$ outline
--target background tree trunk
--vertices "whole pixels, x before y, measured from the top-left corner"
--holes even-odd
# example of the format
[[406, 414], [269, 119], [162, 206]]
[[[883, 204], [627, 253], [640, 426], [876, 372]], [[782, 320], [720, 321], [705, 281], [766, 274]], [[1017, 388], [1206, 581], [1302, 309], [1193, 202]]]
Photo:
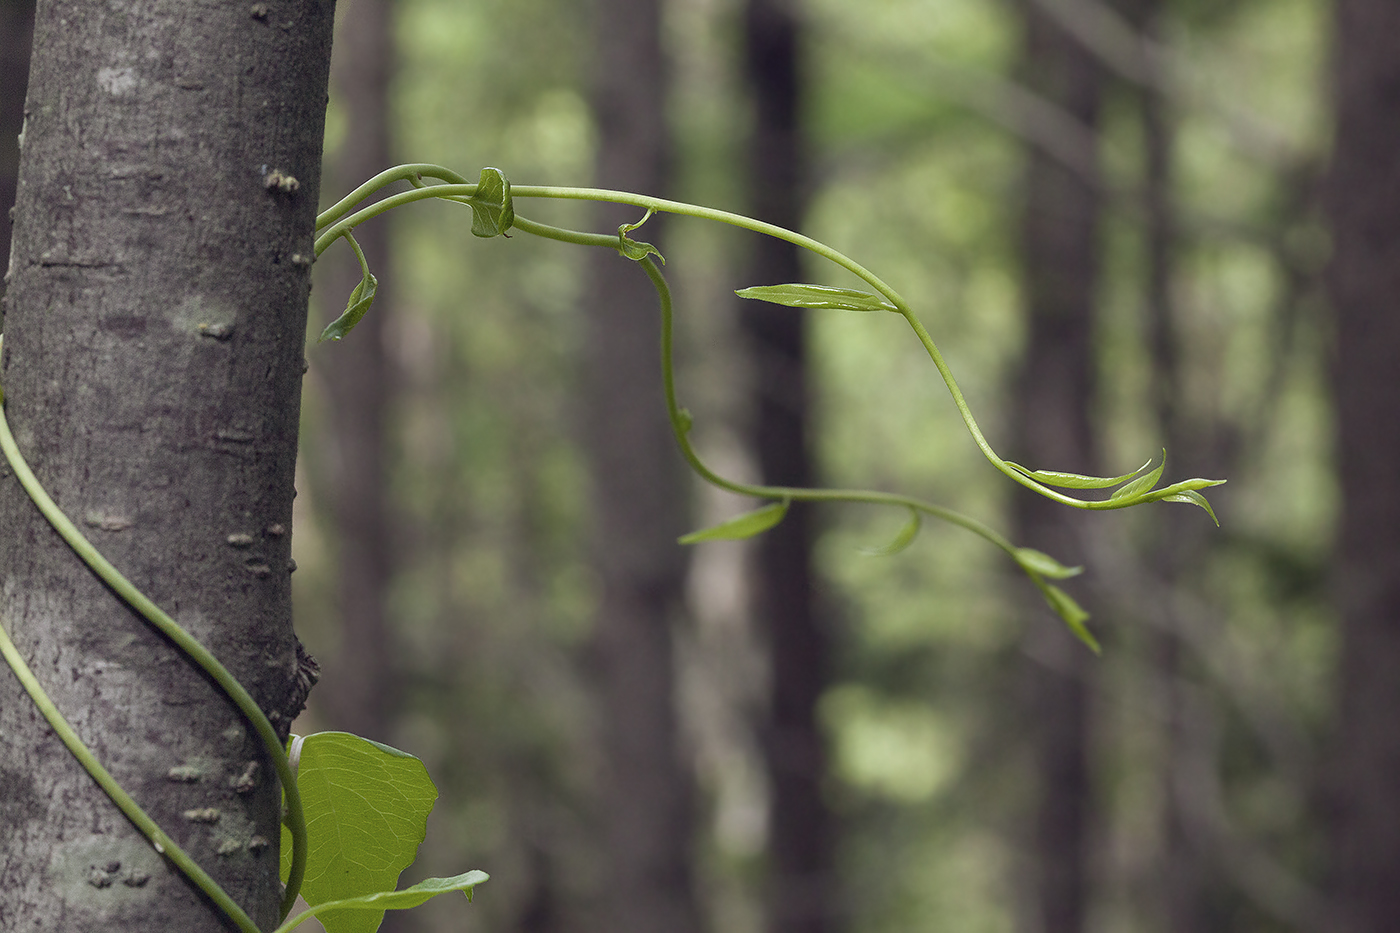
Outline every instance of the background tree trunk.
[[[329, 0], [259, 6], [155, 0], [137, 8], [52, 0], [37, 11], [3, 359], [6, 406], [19, 443], [50, 493], [116, 566], [214, 652], [283, 727], [293, 712], [296, 656], [290, 616], [289, 539], [312, 235], [316, 210], [333, 4]], [[280, 804], [277, 783], [250, 728], [201, 673], [95, 579], [53, 532], [11, 476], [0, 487], [0, 609], [18, 647], [56, 702], [116, 778], [264, 928], [274, 923], [281, 894], [276, 870]], [[0, 681], [0, 920], [5, 929], [224, 931], [212, 908], [131, 827], [49, 731], [13, 676], [4, 673]], [[253, 793], [238, 796], [229, 784], [252, 761], [264, 776]], [[183, 812], [209, 806], [221, 812], [216, 824], [191, 822]], [[170, 781], [174, 766], [195, 766], [203, 776], [194, 784]], [[274, 171], [298, 182], [268, 187]]]
[[[17, 138], [22, 129], [24, 100], [28, 74], [34, 9], [33, 0], [0, 0], [0, 265], [8, 265], [12, 223], [10, 211], [15, 195], [19, 155]], [[4, 295], [7, 283], [0, 280], [0, 298]]]
[[[386, 616], [388, 588], [393, 570], [388, 471], [389, 450], [388, 413], [393, 403], [394, 384], [384, 336], [393, 311], [393, 276], [390, 268], [389, 223], [382, 219], [356, 229], [356, 238], [381, 282], [372, 311], [361, 320], [351, 336], [319, 354], [314, 367], [325, 383], [328, 424], [318, 477], [324, 480], [314, 497], [327, 508], [329, 540], [333, 540], [338, 631], [334, 671], [317, 697], [328, 726], [391, 743], [398, 691], [394, 678], [395, 654]], [[332, 70], [332, 94], [345, 115], [345, 137], [328, 160], [327, 189], [336, 198], [393, 164], [391, 117], [388, 98], [394, 63], [394, 33], [391, 0], [342, 0]], [[330, 251], [318, 272], [320, 304], [328, 324], [344, 310], [344, 302], [361, 279], [361, 269], [350, 249]], [[385, 923], [405, 915], [390, 911]]]
[[1400, 349], [1400, 135], [1400, 6], [1386, 0], [1337, 0], [1335, 50], [1337, 123], [1328, 199], [1334, 246], [1328, 281], [1336, 318], [1333, 382], [1338, 415], [1338, 455], [1343, 502], [1334, 580], [1342, 624], [1338, 706], [1328, 790], [1331, 893], [1335, 930], [1356, 933], [1400, 928], [1400, 725], [1395, 712], [1400, 708], [1400, 521], [1400, 487], [1395, 478], [1400, 455], [1400, 384], [1394, 372]]
[[[1097, 474], [1097, 456], [1091, 419], [1095, 367], [1092, 336], [1100, 254], [1098, 240], [1101, 205], [1096, 180], [1080, 176], [1037, 149], [1028, 154], [1021, 236], [1021, 246], [1028, 317], [1027, 352], [1017, 382], [1014, 419], [1018, 461], [1036, 468]], [[1058, 621], [1038, 608], [1028, 630], [1027, 715], [1039, 783], [1032, 851], [1035, 909], [1041, 933], [1076, 933], [1083, 929], [1089, 888], [1089, 844], [1093, 794], [1090, 771], [1091, 655]], [[1091, 133], [1096, 132], [1104, 78], [1094, 58], [1032, 3], [1026, 3], [1023, 60], [1024, 79]], [[1084, 516], [1041, 497], [1017, 491], [1014, 510], [1018, 543], [1045, 551], [1070, 564], [1081, 563], [1082, 545], [1074, 527]]]
[[[768, 929], [774, 933], [826, 933], [837, 926], [833, 819], [821, 794], [828, 756], [816, 706], [831, 677], [830, 640], [818, 615], [812, 566], [813, 516], [810, 506], [798, 502], [779, 526], [757, 538], [752, 587], [756, 622], [767, 638], [772, 677], [768, 716], [761, 733], [771, 796], [769, 819]], [[800, 229], [805, 211], [805, 153], [800, 125], [799, 26], [790, 3], [780, 0], [750, 0], [744, 7], [745, 66], [754, 123], [748, 143], [748, 209], [753, 216], [792, 229]], [[809, 408], [805, 315], [761, 302], [741, 302], [739, 320], [754, 359], [756, 391], [749, 439], [764, 483], [810, 486], [816, 484], [807, 431]], [[743, 285], [804, 282], [798, 247], [769, 237], [753, 238]]]
[[[642, 271], [620, 256], [599, 255], [589, 267], [585, 345], [587, 422], [584, 441], [593, 481], [593, 559], [602, 591], [593, 646], [599, 669], [603, 763], [601, 835], [605, 853], [605, 927], [615, 933], [690, 933], [700, 928], [692, 881], [693, 795], [691, 772], [679, 753], [672, 627], [681, 622], [685, 557], [675, 538], [684, 532], [686, 485], [660, 397], [659, 324], [656, 295]], [[597, 179], [599, 185], [665, 196], [669, 179], [668, 133], [665, 117], [667, 78], [661, 46], [660, 4], [655, 0], [600, 0], [596, 7], [594, 103], [599, 141]], [[594, 228], [610, 230], [641, 215], [630, 209], [600, 211]], [[635, 236], [655, 243], [662, 227], [655, 218]]]

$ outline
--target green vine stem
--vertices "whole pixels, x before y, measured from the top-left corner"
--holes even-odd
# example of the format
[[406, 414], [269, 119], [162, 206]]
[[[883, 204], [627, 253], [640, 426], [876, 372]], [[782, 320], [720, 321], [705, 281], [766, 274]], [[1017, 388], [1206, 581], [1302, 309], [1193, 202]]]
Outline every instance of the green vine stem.
[[20, 654], [0, 620], [0, 651], [43, 716], [63, 743], [88, 773], [121, 811], [152, 844], [156, 851], [170, 861], [203, 891], [228, 918], [232, 919], [242, 933], [259, 933], [259, 929], [237, 903], [157, 825], [117, 782], [82, 741], [45, 692]]
[[[592, 201], [630, 205], [652, 212], [665, 212], [723, 223], [790, 242], [812, 252], [849, 271], [874, 288], [911, 327], [942, 378], [969, 433], [987, 460], [1007, 477], [1041, 495], [1068, 506], [1090, 510], [1120, 509], [1151, 501], [1187, 501], [1207, 508], [1197, 490], [1225, 482], [1219, 480], [1191, 479], [1153, 490], [1156, 478], [1143, 489], [1122, 490], [1106, 499], [1080, 499], [1051, 487], [1090, 488], [1108, 483], [1082, 483], [1098, 478], [1031, 470], [999, 457], [981, 431], [962, 392], [935, 342], [913, 309], [898, 292], [865, 267], [829, 245], [785, 228], [733, 212], [627, 192], [597, 188], [507, 185], [504, 201], [508, 204], [511, 198], [537, 198]], [[402, 205], [429, 198], [452, 200], [476, 206], [480, 186], [441, 166], [409, 163], [378, 174], [319, 216], [317, 224], [316, 256], [363, 222]], [[585, 234], [534, 223], [516, 214], [509, 228], [585, 245], [608, 245], [616, 249], [625, 238]], [[409, 181], [415, 189], [392, 195], [356, 211], [354, 205], [394, 181]], [[426, 186], [423, 177], [437, 178], [445, 183]], [[1118, 479], [1133, 479], [1141, 470]]]
[[[930, 515], [972, 531], [1010, 555], [1067, 625], [1091, 650], [1099, 651], [1098, 643], [1084, 625], [1089, 616], [1067, 593], [1048, 581], [1073, 576], [1083, 568], [1064, 566], [1047, 554], [1015, 545], [983, 523], [949, 509], [908, 496], [865, 490], [812, 489], [739, 483], [718, 475], [701, 460], [689, 441], [692, 417], [676, 400], [672, 354], [672, 301], [669, 289], [653, 257], [661, 258], [655, 247], [628, 237], [656, 211], [720, 222], [796, 244], [851, 272], [876, 290], [877, 294], [813, 285], [761, 286], [741, 291], [739, 295], [797, 307], [838, 308], [853, 311], [890, 311], [902, 316], [914, 332], [942, 378], [965, 425], [980, 451], [997, 470], [1021, 485], [1062, 504], [1086, 510], [1120, 509], [1153, 501], [1185, 502], [1202, 507], [1215, 520], [1214, 512], [1199, 490], [1225, 481], [1195, 478], [1154, 489], [1165, 469], [1165, 455], [1153, 470], [1151, 460], [1135, 471], [1118, 477], [1097, 477], [1030, 469], [999, 457], [981, 431], [954, 376], [926, 328], [903, 297], [864, 266], [826, 244], [786, 228], [727, 211], [621, 191], [578, 187], [513, 186], [498, 169], [486, 168], [475, 185], [451, 169], [429, 164], [407, 164], [388, 169], [357, 188], [318, 217], [315, 250], [317, 257], [340, 237], [347, 240], [361, 262], [363, 277], [343, 315], [323, 332], [322, 339], [339, 339], [362, 317], [372, 300], [375, 282], [351, 233], [357, 225], [404, 204], [431, 198], [454, 201], [472, 207], [474, 235], [492, 237], [514, 230], [578, 245], [608, 247], [641, 264], [659, 294], [663, 322], [662, 357], [666, 409], [683, 456], [698, 475], [718, 488], [775, 501], [716, 527], [682, 537], [682, 544], [718, 538], [740, 538], [760, 533], [781, 521], [791, 501], [840, 501], [902, 506], [912, 517], [892, 544], [874, 553], [892, 553], [903, 548], [919, 533], [921, 515]], [[593, 201], [631, 205], [647, 211], [640, 221], [620, 227], [616, 236], [579, 232], [532, 221], [514, 212], [516, 197]], [[356, 209], [357, 205], [386, 186], [402, 180], [414, 187]], [[1083, 499], [1058, 489], [1103, 489], [1116, 486], [1106, 499]]]
[[[294, 905], [305, 871], [307, 848], [305, 819], [300, 796], [285, 750], [267, 716], [239, 682], [210, 651], [139, 590], [102, 556], [49, 496], [31, 470], [17, 446], [4, 411], [4, 392], [0, 389], [0, 446], [21, 484], [40, 511], [70, 547], [99, 578], [196, 663], [216, 682], [256, 731], [281, 782], [287, 810], [285, 820], [293, 840], [291, 871], [280, 908], [284, 918]], [[5, 635], [5, 657], [52, 726], [88, 772], [144, 835], [247, 933], [258, 930], [227, 894], [162, 832], [110, 776], [62, 718]]]

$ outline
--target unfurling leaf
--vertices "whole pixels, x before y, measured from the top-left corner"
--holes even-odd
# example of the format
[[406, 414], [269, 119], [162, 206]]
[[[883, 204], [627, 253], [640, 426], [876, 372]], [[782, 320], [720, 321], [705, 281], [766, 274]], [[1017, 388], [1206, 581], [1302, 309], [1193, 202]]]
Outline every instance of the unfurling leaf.
[[909, 518], [894, 538], [888, 543], [882, 546], [870, 547], [864, 547], [860, 549], [862, 553], [868, 556], [889, 556], [899, 553], [908, 547], [917, 536], [921, 528], [922, 519], [920, 513], [916, 510], [911, 508]]
[[640, 261], [650, 255], [655, 255], [665, 265], [665, 258], [654, 245], [641, 241], [632, 240], [620, 232], [619, 237], [619, 252], [627, 258], [636, 261]]
[[476, 193], [469, 202], [473, 213], [472, 233], [478, 237], [489, 238], [504, 234], [513, 224], [515, 218], [509, 180], [501, 170], [489, 167], [482, 169]]
[[1156, 484], [1164, 472], [1166, 455], [1165, 449], [1163, 452], [1162, 462], [1156, 469], [1125, 484], [1112, 492], [1110, 496], [1110, 501], [1135, 498], [1151, 490]]
[[656, 247], [649, 243], [634, 240], [628, 236], [630, 232], [641, 227], [656, 212], [649, 207], [643, 217], [635, 223], [626, 223], [619, 226], [618, 231], [619, 241], [618, 250], [623, 256], [634, 261], [641, 261], [649, 255], [655, 255], [664, 266], [666, 260]]
[[1007, 465], [1019, 472], [1046, 485], [1061, 488], [1087, 489], [1104, 488], [1118, 485], [1137, 476], [1149, 467], [1152, 463], [1151, 459], [1130, 473], [1115, 477], [1099, 477], [1054, 471], [1031, 470], [1016, 463], [1007, 461]]
[[352, 292], [345, 311], [322, 331], [318, 341], [339, 340], [351, 331], [361, 320], [373, 304], [377, 291], [377, 278], [366, 271], [361, 281]]
[[1075, 600], [1056, 585], [1036, 581], [1048, 604], [1061, 618], [1075, 636], [1096, 654], [1101, 654], [1101, 646], [1084, 624], [1091, 617]]
[[1220, 523], [1213, 510], [1206, 498], [1198, 492], [1189, 489], [1184, 491], [1164, 496], [1161, 501], [1172, 502], [1182, 502], [1196, 505], [1202, 508], [1207, 512], [1218, 527]]
[[749, 538], [768, 530], [776, 525], [783, 519], [791, 501], [784, 499], [740, 515], [714, 526], [687, 534], [678, 539], [680, 544], [692, 544], [705, 541], [722, 540], [740, 540]]
[[1083, 572], [1083, 566], [1070, 567], [1065, 566], [1049, 555], [1034, 549], [1021, 547], [1016, 549], [1014, 557], [1017, 562], [1023, 569], [1051, 579], [1066, 579], [1077, 575]]
[[881, 296], [860, 290], [808, 284], [783, 284], [768, 286], [755, 286], [735, 291], [740, 298], [761, 300], [790, 307], [841, 310], [859, 312], [880, 311], [897, 312], [896, 307]]

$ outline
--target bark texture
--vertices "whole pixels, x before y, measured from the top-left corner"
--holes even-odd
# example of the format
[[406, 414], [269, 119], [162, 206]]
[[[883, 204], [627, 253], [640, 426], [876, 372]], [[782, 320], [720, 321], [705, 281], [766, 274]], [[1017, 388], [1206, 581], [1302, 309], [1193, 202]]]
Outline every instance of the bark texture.
[[[593, 561], [602, 591], [593, 646], [599, 671], [604, 759], [602, 829], [605, 852], [605, 927], [615, 933], [692, 933], [700, 928], [692, 878], [693, 778], [679, 751], [671, 627], [681, 621], [685, 556], [675, 539], [684, 532], [686, 485], [660, 395], [658, 298], [643, 272], [621, 256], [600, 254], [592, 264], [586, 300], [586, 447], [594, 489]], [[598, 184], [665, 196], [669, 175], [668, 136], [665, 118], [666, 76], [662, 50], [659, 0], [598, 0], [596, 13], [594, 106], [598, 122]], [[609, 231], [641, 215], [634, 209], [600, 212], [595, 228]], [[633, 236], [656, 243], [661, 226], [655, 218]]]
[[[387, 459], [389, 455], [388, 418], [393, 392], [391, 366], [385, 347], [385, 329], [393, 310], [392, 277], [389, 267], [389, 225], [384, 219], [357, 228], [355, 236], [381, 281], [373, 308], [346, 339], [323, 349], [313, 364], [326, 385], [329, 422], [323, 487], [316, 498], [325, 501], [336, 554], [336, 596], [340, 628], [334, 675], [317, 696], [329, 725], [389, 743], [396, 704], [393, 649], [386, 615], [388, 590], [393, 568]], [[342, 0], [332, 75], [332, 91], [346, 118], [346, 136], [328, 160], [327, 191], [337, 198], [392, 164], [389, 88], [394, 59], [392, 0]], [[319, 292], [327, 324], [344, 310], [344, 301], [362, 278], [354, 253], [341, 245], [327, 253], [318, 271]], [[389, 923], [402, 913], [390, 912]]]
[[[296, 705], [297, 657], [290, 619], [289, 540], [308, 288], [333, 9], [331, 0], [246, 5], [194, 0], [103, 3], [47, 0], [37, 10], [3, 358], [0, 364], [9, 418], [21, 448], [49, 492], [115, 565], [221, 659], [284, 727]], [[263, 927], [273, 926], [277, 913], [279, 790], [251, 729], [206, 678], [95, 579], [59, 539], [6, 470], [0, 495], [0, 609], [16, 643], [65, 715], [119, 781]], [[12, 675], [0, 671], [0, 929], [193, 932], [228, 929], [210, 906], [136, 833], [48, 730]], [[240, 795], [231, 783], [254, 765], [256, 788]], [[194, 821], [186, 811], [217, 810], [218, 822]]]
[[[1098, 273], [1100, 199], [1094, 183], [1038, 151], [1028, 156], [1021, 244], [1028, 318], [1027, 354], [1018, 378], [1015, 417], [1018, 461], [1036, 468], [1096, 474], [1096, 453], [1090, 417], [1095, 366], [1091, 340]], [[1090, 777], [1090, 654], [1054, 618], [1037, 608], [1028, 633], [1027, 714], [1038, 780], [1032, 851], [1035, 911], [1041, 933], [1077, 933], [1084, 927], [1088, 888], [1089, 822], [1093, 804]], [[1104, 77], [1091, 56], [1032, 3], [1025, 3], [1024, 72], [1027, 83], [1094, 133], [1096, 127]], [[1023, 491], [1015, 498], [1017, 541], [1073, 564], [1081, 550], [1074, 527], [1083, 515]]]
[[1400, 928], [1400, 717], [1400, 551], [1400, 483], [1395, 478], [1400, 449], [1400, 383], [1394, 370], [1400, 346], [1400, 134], [1400, 6], [1386, 0], [1339, 0], [1336, 6], [1336, 134], [1328, 197], [1334, 251], [1328, 279], [1336, 320], [1334, 383], [1338, 421], [1338, 456], [1343, 502], [1335, 571], [1342, 630], [1337, 722], [1328, 789], [1331, 889], [1334, 930], [1359, 933]]
[[[752, 588], [756, 620], [767, 639], [771, 666], [771, 696], [762, 738], [771, 795], [769, 836], [768, 929], [774, 933], [827, 933], [838, 926], [834, 872], [834, 821], [821, 793], [828, 755], [816, 706], [831, 677], [831, 641], [818, 612], [811, 559], [814, 532], [811, 507], [795, 503], [782, 523], [757, 539]], [[749, 210], [755, 217], [792, 229], [800, 228], [805, 206], [804, 149], [801, 126], [800, 28], [791, 3], [783, 0], [750, 0], [744, 7], [745, 65], [754, 122], [747, 153]], [[750, 441], [765, 483], [810, 486], [816, 484], [807, 428], [809, 413], [805, 316], [764, 302], [742, 302], [739, 318], [755, 359], [756, 389]], [[797, 246], [761, 236], [753, 240], [744, 285], [805, 282]]]

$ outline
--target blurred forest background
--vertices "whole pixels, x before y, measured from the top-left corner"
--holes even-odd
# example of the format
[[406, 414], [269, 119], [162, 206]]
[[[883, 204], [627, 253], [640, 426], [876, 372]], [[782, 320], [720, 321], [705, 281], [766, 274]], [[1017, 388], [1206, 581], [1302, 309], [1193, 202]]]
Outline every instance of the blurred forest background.
[[[860, 506], [799, 509], [762, 539], [679, 548], [675, 536], [754, 506], [701, 486], [684, 471], [663, 419], [652, 290], [631, 262], [525, 236], [476, 242], [461, 207], [425, 202], [356, 231], [382, 281], [379, 303], [349, 339], [309, 350], [295, 539], [297, 627], [325, 674], [297, 731], [346, 728], [422, 756], [442, 791], [419, 862], [403, 881], [481, 867], [493, 875], [469, 910], [447, 899], [385, 921], [393, 931], [771, 933], [1400, 930], [1400, 737], [1397, 659], [1396, 276], [1381, 289], [1363, 263], [1384, 256], [1399, 269], [1400, 4], [1375, 0], [341, 0], [327, 146], [326, 203], [390, 163], [435, 161], [468, 175], [498, 165], [518, 184], [598, 184], [737, 210], [805, 231], [851, 254], [907, 296], [940, 344], [994, 445], [1032, 468], [1122, 474], [1167, 447], [1167, 478], [1229, 477], [1210, 497], [1222, 522], [1172, 504], [1088, 516], [1048, 504], [997, 475], [976, 450], [923, 350], [897, 317], [741, 307], [733, 288], [793, 280], [852, 285], [839, 271], [738, 231], [683, 219], [651, 220], [640, 235], [662, 247], [678, 297], [681, 390], [702, 452], [734, 477], [908, 491], [969, 513], [1087, 571], [1067, 586], [1092, 612], [1101, 658], [1076, 643], [1002, 554], [959, 529], [932, 524], [897, 556], [862, 555], [896, 535], [905, 515]], [[14, 115], [24, 72], [24, 3], [2, 0], [1, 95]], [[638, 216], [570, 203], [517, 202], [529, 217], [604, 232]], [[314, 317], [329, 320], [359, 277], [338, 246], [317, 267]]]

